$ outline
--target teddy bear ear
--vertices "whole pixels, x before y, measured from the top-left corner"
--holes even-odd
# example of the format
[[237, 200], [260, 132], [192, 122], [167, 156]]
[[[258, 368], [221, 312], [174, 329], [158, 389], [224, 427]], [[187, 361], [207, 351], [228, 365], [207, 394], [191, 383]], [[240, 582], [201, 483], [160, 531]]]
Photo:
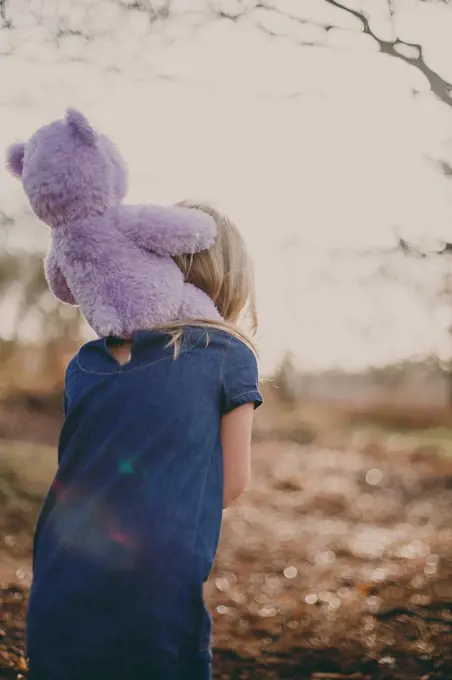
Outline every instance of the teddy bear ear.
[[94, 145], [97, 139], [97, 135], [95, 131], [91, 126], [87, 119], [80, 111], [73, 109], [68, 109], [66, 113], [66, 121], [72, 132], [84, 141], [88, 145]]
[[7, 168], [11, 174], [19, 178], [22, 176], [25, 147], [25, 143], [15, 143], [9, 147], [7, 151], [6, 164]]

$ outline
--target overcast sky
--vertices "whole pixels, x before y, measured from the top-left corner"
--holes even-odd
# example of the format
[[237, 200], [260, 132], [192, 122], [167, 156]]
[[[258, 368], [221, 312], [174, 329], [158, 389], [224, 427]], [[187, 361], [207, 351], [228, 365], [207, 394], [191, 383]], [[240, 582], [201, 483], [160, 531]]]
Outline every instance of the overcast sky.
[[[388, 248], [394, 243], [394, 227], [418, 239], [452, 234], [452, 186], [427, 157], [452, 158], [452, 109], [434, 101], [424, 76], [406, 64], [379, 54], [373, 41], [359, 33], [360, 25], [354, 18], [332, 10], [321, 0], [279, 0], [273, 5], [287, 12], [296, 10], [304, 22], [289, 20], [271, 9], [252, 11], [257, 2], [175, 0], [170, 17], [151, 24], [147, 14], [125, 8], [128, 2], [83, 0], [9, 0], [11, 27], [0, 30], [0, 141], [3, 148], [13, 140], [25, 139], [40, 125], [62, 115], [68, 105], [80, 107], [98, 128], [114, 137], [128, 162], [130, 174], [129, 202], [171, 202], [187, 197], [211, 200], [232, 216], [245, 235], [256, 262], [261, 323], [260, 342], [264, 366], [272, 366], [286, 348], [292, 349], [304, 366], [319, 367], [339, 364], [353, 368], [439, 349], [441, 320], [433, 319], [425, 297], [407, 287], [371, 275], [379, 260], [347, 256], [349, 249]], [[452, 8], [434, 3], [401, 2], [391, 24], [385, 11], [388, 3], [371, 0], [373, 29], [382, 38], [391, 39], [394, 29], [405, 41], [422, 42], [427, 63], [452, 81]], [[21, 214], [27, 210], [20, 186], [1, 169], [0, 206], [6, 213]], [[47, 228], [33, 222], [27, 241], [46, 245]], [[235, 21], [215, 18], [213, 5], [234, 16], [246, 4], [249, 12]], [[333, 22], [339, 29], [326, 34], [321, 24]], [[436, 272], [429, 267], [424, 284], [430, 286]], [[156, 10], [165, 3], [151, 3]], [[304, 47], [300, 41], [318, 44]]]

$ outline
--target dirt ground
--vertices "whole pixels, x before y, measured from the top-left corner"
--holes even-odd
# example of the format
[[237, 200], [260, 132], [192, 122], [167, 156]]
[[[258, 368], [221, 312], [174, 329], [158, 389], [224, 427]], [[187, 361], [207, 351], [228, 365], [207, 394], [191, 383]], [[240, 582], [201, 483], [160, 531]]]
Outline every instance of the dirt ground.
[[[215, 678], [241, 680], [283, 678], [321, 680], [420, 680], [452, 680], [452, 461], [406, 449], [396, 437], [390, 437], [384, 447], [355, 439], [348, 449], [318, 441], [303, 445], [301, 435], [282, 437], [261, 431], [254, 447], [254, 474], [251, 488], [235, 506], [226, 511], [218, 560], [205, 592], [214, 620]], [[18, 430], [13, 425], [13, 415], [3, 411], [0, 425], [0, 527], [0, 679], [27, 678], [24, 651], [24, 620], [30, 571], [31, 536], [36, 514], [54, 465], [54, 449], [29, 443], [14, 444], [10, 438], [52, 442], [58, 427], [36, 415]]]

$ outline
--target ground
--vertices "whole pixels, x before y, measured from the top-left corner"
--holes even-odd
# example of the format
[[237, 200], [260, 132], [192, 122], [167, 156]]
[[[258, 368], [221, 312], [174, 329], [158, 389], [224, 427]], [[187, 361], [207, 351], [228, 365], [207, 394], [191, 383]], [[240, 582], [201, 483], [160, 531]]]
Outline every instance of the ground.
[[[317, 437], [306, 424], [282, 419], [279, 430], [269, 416], [258, 422], [254, 452], [253, 484], [241, 500], [226, 512], [218, 560], [205, 592], [214, 620], [215, 678], [239, 680], [301, 679], [450, 680], [452, 676], [452, 460], [447, 454], [448, 445], [432, 448], [423, 434], [423, 446], [414, 447], [412, 436], [390, 433], [376, 437], [371, 429], [363, 429], [345, 437]], [[54, 470], [54, 441], [60, 423], [38, 404], [26, 404], [26, 420], [17, 405], [2, 408], [0, 419], [0, 596], [0, 679], [27, 678], [24, 654], [24, 618], [30, 574], [30, 552], [32, 529], [41, 499]]]

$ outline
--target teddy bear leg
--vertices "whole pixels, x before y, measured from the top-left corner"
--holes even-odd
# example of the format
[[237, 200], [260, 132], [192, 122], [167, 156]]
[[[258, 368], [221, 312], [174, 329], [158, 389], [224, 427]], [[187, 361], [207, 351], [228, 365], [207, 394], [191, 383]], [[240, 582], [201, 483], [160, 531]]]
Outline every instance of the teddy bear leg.
[[205, 293], [191, 284], [187, 283], [184, 287], [183, 293], [183, 297], [179, 313], [179, 320], [194, 320], [221, 321], [221, 316], [211, 298]]
[[77, 304], [69, 288], [65, 278], [59, 266], [56, 254], [52, 245], [45, 260], [45, 275], [51, 292], [61, 301], [70, 305], [76, 306]]

